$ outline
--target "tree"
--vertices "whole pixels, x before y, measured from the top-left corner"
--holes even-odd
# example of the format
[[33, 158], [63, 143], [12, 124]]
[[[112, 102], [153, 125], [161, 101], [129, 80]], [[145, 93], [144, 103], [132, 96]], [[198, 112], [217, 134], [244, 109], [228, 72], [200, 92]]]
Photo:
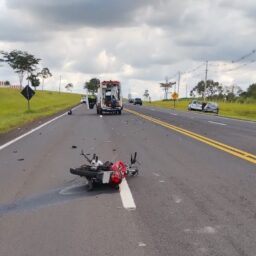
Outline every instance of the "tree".
[[212, 80], [207, 80], [206, 86], [206, 90], [204, 93], [205, 87], [205, 81], [201, 81], [190, 91], [190, 95], [192, 96], [198, 94], [196, 95], [203, 96], [205, 92], [205, 96], [211, 98], [215, 95], [219, 95], [223, 93], [223, 89], [221, 85], [217, 82], [215, 82]]
[[34, 55], [30, 54], [25, 51], [15, 50], [12, 51], [8, 53], [8, 52], [1, 51], [0, 53], [2, 54], [3, 58], [2, 60], [7, 63], [8, 63], [10, 67], [14, 70], [14, 72], [18, 74], [20, 83], [20, 88], [22, 88], [22, 84], [25, 73], [26, 72], [27, 72], [27, 76], [31, 75], [36, 69], [38, 64], [41, 59], [33, 57], [35, 56]]
[[89, 93], [92, 93], [94, 95], [97, 91], [100, 84], [100, 80], [96, 78], [91, 78], [89, 82], [85, 82], [84, 89], [87, 89]]
[[5, 81], [4, 84], [6, 86], [10, 86], [10, 82], [9, 81]]
[[148, 99], [150, 95], [149, 92], [149, 91], [150, 90], [146, 89], [143, 95], [145, 98], [146, 99]]
[[68, 83], [65, 87], [67, 90], [71, 91], [73, 87], [74, 87], [72, 83]]
[[242, 90], [241, 87], [240, 87], [236, 85], [231, 85], [233, 86], [225, 86], [223, 87], [223, 91], [224, 99], [225, 99], [230, 102], [235, 101], [238, 97], [239, 95], [239, 97], [244, 95]]
[[251, 97], [255, 99], [256, 99], [256, 83], [252, 84], [251, 84], [247, 90], [246, 95], [248, 96], [246, 97]]
[[31, 85], [35, 88], [36, 91], [36, 86], [37, 88], [40, 84], [40, 81], [38, 77], [36, 76], [38, 75], [33, 74], [29, 74], [31, 75], [27, 77], [27, 80], [30, 81]]
[[167, 100], [168, 98], [168, 94], [170, 87], [171, 89], [173, 85], [177, 83], [175, 82], [171, 83], [173, 82], [168, 82], [168, 80], [167, 78], [165, 83], [160, 83], [160, 87], [163, 88], [165, 94], [164, 98]]
[[47, 79], [47, 78], [52, 76], [52, 75], [50, 71], [47, 67], [46, 67], [42, 69], [41, 72], [38, 73], [38, 77], [39, 75], [42, 79], [42, 90], [44, 90], [44, 80]]

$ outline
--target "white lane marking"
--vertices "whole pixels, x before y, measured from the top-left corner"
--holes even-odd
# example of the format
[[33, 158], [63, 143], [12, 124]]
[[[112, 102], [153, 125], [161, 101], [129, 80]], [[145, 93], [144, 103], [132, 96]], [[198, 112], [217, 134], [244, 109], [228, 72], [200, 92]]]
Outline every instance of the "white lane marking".
[[220, 123], [221, 122], [208, 121], [208, 123], [210, 123], [219, 125], [226, 126], [228, 124]]
[[210, 226], [207, 226], [203, 228], [197, 230], [197, 233], [206, 234], [215, 234], [217, 232], [216, 229]]
[[159, 180], [160, 183], [165, 183], [165, 181], [163, 180]]
[[172, 115], [177, 116], [177, 114], [175, 113], [169, 113]]
[[136, 206], [131, 192], [128, 184], [125, 178], [124, 178], [122, 182], [119, 186], [120, 194], [122, 202], [124, 208], [130, 210], [135, 210], [136, 208]]
[[[49, 124], [66, 115], [67, 115], [67, 112], [65, 112], [65, 113], [58, 116], [37, 127], [22, 135], [4, 144], [0, 146], [0, 151], [12, 144], [29, 135], [45, 126]], [[78, 106], [73, 109], [73, 110], [78, 108], [79, 107], [80, 107], [80, 105]]]
[[157, 173], [154, 173], [153, 171], [153, 175], [157, 177], [161, 176]]
[[147, 245], [145, 243], [141, 242], [139, 242], [138, 245], [140, 247], [145, 247]]
[[205, 227], [197, 229], [185, 229], [184, 232], [189, 233], [196, 232], [194, 233], [203, 234], [216, 234], [217, 232], [216, 228], [209, 226], [205, 226]]

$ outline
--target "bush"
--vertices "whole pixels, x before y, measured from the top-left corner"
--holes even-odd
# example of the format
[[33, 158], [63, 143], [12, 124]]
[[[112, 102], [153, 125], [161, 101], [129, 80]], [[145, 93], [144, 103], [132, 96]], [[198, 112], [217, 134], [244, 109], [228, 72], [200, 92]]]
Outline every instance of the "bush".
[[256, 99], [252, 97], [248, 97], [250, 98], [246, 98], [245, 101], [246, 104], [251, 104], [256, 103]]

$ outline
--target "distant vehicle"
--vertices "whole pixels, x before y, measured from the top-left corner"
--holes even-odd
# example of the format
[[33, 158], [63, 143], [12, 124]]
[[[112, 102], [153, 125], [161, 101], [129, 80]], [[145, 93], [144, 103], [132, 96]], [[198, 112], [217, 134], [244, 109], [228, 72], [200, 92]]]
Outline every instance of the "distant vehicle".
[[203, 109], [203, 112], [210, 112], [218, 114], [219, 112], [219, 107], [217, 103], [213, 102], [208, 102]]
[[130, 103], [134, 103], [134, 99], [131, 98], [127, 101]]
[[80, 102], [81, 103], [86, 103], [86, 96], [82, 96]]
[[195, 100], [193, 100], [188, 106], [188, 110], [202, 111], [203, 109], [203, 103], [199, 101]]
[[88, 103], [89, 109], [93, 109], [95, 104], [96, 104], [97, 100], [97, 99], [96, 95], [88, 95], [87, 99], [88, 97]]
[[96, 104], [97, 108], [97, 114], [101, 114], [104, 112], [112, 113], [121, 115], [123, 107], [122, 96], [121, 85], [120, 81], [113, 81], [109, 80], [111, 81], [102, 81], [98, 89], [97, 102]]
[[135, 98], [133, 104], [135, 105], [139, 104], [137, 105], [142, 105], [142, 101], [141, 98]]

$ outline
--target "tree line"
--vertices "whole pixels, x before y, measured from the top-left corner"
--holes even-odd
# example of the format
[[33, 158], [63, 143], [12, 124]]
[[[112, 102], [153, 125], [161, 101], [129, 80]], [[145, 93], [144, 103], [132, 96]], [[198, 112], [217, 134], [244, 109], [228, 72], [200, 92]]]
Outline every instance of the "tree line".
[[243, 91], [240, 87], [236, 85], [228, 86], [224, 86], [218, 82], [216, 82], [212, 80], [207, 80], [206, 87], [205, 85], [205, 81], [200, 81], [190, 92], [190, 96], [193, 97], [202, 97], [205, 95], [208, 100], [224, 100], [230, 102], [251, 103], [256, 101], [256, 83], [251, 84], [246, 91]]

